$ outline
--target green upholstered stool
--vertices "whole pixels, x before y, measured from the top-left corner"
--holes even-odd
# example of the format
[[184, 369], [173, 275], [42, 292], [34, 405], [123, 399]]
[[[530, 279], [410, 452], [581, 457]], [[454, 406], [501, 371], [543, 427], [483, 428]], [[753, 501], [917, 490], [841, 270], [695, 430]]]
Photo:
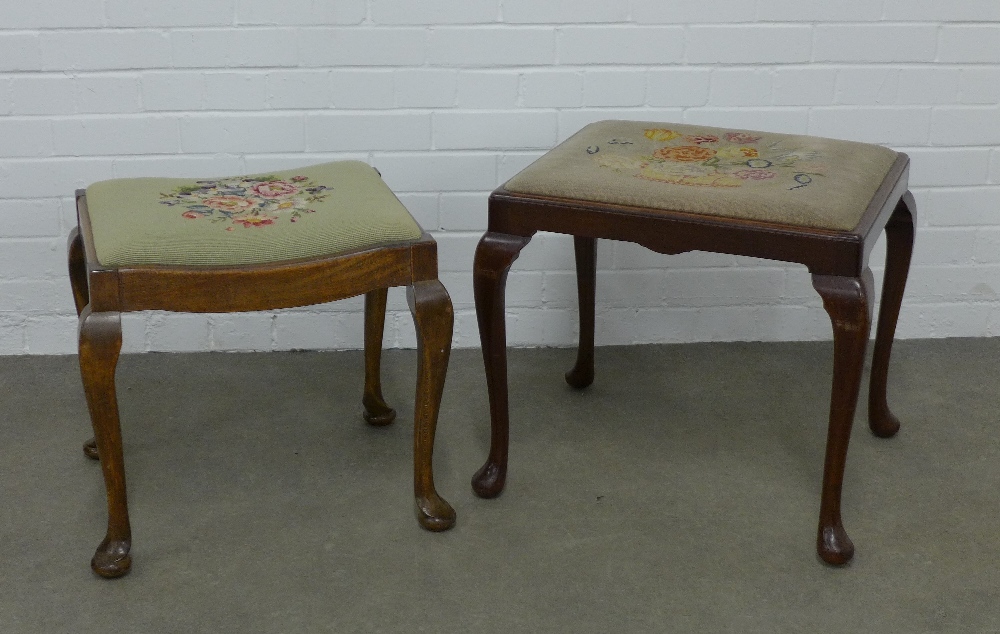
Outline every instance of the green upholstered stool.
[[418, 225], [370, 165], [350, 160], [261, 175], [197, 179], [136, 178], [99, 182], [77, 193], [78, 226], [69, 237], [69, 272], [80, 322], [79, 339], [81, 371], [96, 438], [83, 447], [89, 456], [101, 459], [107, 490], [109, 518], [107, 534], [92, 560], [92, 568], [103, 577], [119, 576], [129, 571], [131, 536], [125, 488], [122, 445], [114, 379], [121, 342], [121, 312], [147, 310], [222, 312], [270, 310], [315, 304], [365, 294], [365, 388], [362, 400], [368, 422], [379, 426], [393, 422], [396, 413], [383, 400], [380, 384], [380, 358], [388, 287], [406, 286], [417, 333], [419, 359], [415, 413], [414, 486], [418, 520], [428, 530], [444, 530], [454, 525], [455, 512], [435, 491], [432, 470], [433, 439], [451, 343], [453, 316], [450, 298], [437, 278], [436, 243]]
[[832, 320], [834, 340], [833, 385], [817, 544], [818, 554], [829, 564], [843, 564], [853, 556], [853, 545], [841, 523], [840, 498], [847, 450], [869, 336], [874, 301], [868, 255], [884, 229], [887, 236], [887, 259], [871, 376], [868, 413], [871, 430], [880, 437], [893, 436], [900, 426], [885, 402], [889, 355], [909, 267], [915, 224], [915, 205], [907, 189], [909, 157], [880, 146], [812, 137], [654, 122], [605, 121], [589, 125], [517, 174], [490, 196], [488, 230], [477, 247], [474, 268], [475, 295], [490, 396], [492, 435], [490, 455], [472, 481], [478, 495], [489, 498], [502, 492], [506, 476], [509, 425], [504, 308], [504, 288], [509, 267], [537, 230], [574, 235], [580, 305], [580, 342], [576, 366], [565, 375], [571, 386], [582, 388], [593, 382], [596, 239], [629, 240], [666, 255], [697, 250], [749, 256], [805, 264]]
[[391, 243], [419, 240], [424, 232], [369, 165], [356, 161], [341, 161], [270, 174], [212, 179], [134, 178], [93, 183], [86, 191], [97, 259], [104, 266], [170, 265], [201, 266], [252, 265], [332, 255]]

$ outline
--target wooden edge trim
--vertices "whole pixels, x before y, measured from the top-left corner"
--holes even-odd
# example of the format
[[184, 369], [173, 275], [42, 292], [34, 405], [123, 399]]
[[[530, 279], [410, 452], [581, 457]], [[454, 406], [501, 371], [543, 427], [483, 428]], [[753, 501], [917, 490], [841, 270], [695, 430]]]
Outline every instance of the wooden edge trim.
[[437, 243], [429, 233], [424, 232], [419, 241], [413, 243], [411, 247], [411, 281], [414, 282], [437, 279], [438, 275]]
[[123, 311], [162, 310], [188, 312], [237, 312], [281, 309], [323, 303], [351, 297], [376, 289], [410, 284], [412, 277], [411, 251], [413, 242], [389, 246], [374, 247], [328, 258], [290, 261], [272, 265], [219, 267], [138, 267], [120, 270]]
[[808, 228], [740, 219], [730, 219], [673, 211], [658, 211], [655, 216], [639, 208], [618, 205], [592, 204], [564, 199], [513, 194], [501, 188], [491, 194], [489, 230], [514, 235], [529, 236], [535, 231], [550, 231], [590, 237], [631, 241], [661, 253], [678, 253], [695, 250], [756, 257], [803, 264], [813, 273], [837, 275], [853, 275], [862, 257], [863, 237], [855, 232]]
[[77, 190], [76, 204], [78, 225], [84, 245], [84, 249], [88, 270], [92, 269], [101, 268], [97, 261], [93, 237], [92, 229], [89, 217], [89, 211], [85, 194], [85, 190]]
[[116, 312], [121, 310], [120, 281], [117, 271], [100, 265], [97, 260], [86, 197], [86, 190], [78, 189], [76, 193], [76, 201], [78, 226], [83, 242], [89, 292], [89, 304], [93, 312]]
[[613, 213], [641, 218], [650, 218], [657, 222], [683, 223], [715, 226], [720, 227], [735, 227], [745, 231], [756, 231], [794, 235], [824, 236], [833, 239], [848, 239], [856, 232], [807, 227], [737, 218], [730, 218], [679, 211], [654, 209], [604, 203], [595, 203], [577, 200], [515, 193], [500, 187], [491, 194], [490, 201], [501, 205], [512, 204], [529, 204], [538, 207], [560, 207], [582, 211], [593, 211], [601, 213]]

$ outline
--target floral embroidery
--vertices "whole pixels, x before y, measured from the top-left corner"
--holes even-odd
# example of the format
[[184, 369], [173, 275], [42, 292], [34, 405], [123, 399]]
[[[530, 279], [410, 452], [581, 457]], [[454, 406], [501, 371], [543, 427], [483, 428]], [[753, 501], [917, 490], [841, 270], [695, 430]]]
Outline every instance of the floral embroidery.
[[800, 184], [789, 189], [797, 189], [808, 185], [813, 181], [810, 175], [806, 173], [800, 173], [795, 175], [794, 180]]
[[641, 179], [688, 186], [727, 187], [738, 187], [742, 185], [743, 181], [728, 174], [717, 171], [707, 171], [692, 163], [660, 162], [650, 162], [642, 165], [636, 177]]
[[254, 227], [274, 224], [276, 218], [263, 216], [249, 216], [244, 218], [236, 218], [235, 222], [241, 224], [245, 227]]
[[760, 137], [741, 132], [727, 132], [725, 135], [727, 141], [740, 144], [746, 144], [755, 143], [761, 139]]
[[276, 181], [274, 182], [260, 183], [251, 187], [250, 190], [265, 198], [269, 198], [273, 199], [288, 196], [298, 192], [298, 188], [291, 184], [283, 181]]
[[254, 206], [254, 202], [248, 199], [235, 196], [216, 196], [203, 199], [203, 204], [214, 209], [228, 211], [238, 213], [247, 210]]
[[732, 146], [719, 149], [717, 153], [720, 158], [732, 159], [747, 158], [759, 158], [759, 152], [756, 148]]
[[819, 161], [819, 153], [807, 149], [783, 147], [781, 141], [758, 145], [762, 138], [745, 132], [724, 132], [722, 141], [716, 134], [684, 134], [668, 129], [645, 129], [644, 138], [664, 145], [651, 151], [642, 149], [631, 155], [597, 153], [599, 146], [586, 149], [599, 166], [646, 180], [689, 186], [716, 187], [739, 187], [756, 182], [779, 182], [783, 178], [789, 178], [787, 190], [800, 189], [814, 182], [814, 177], [824, 176], [828, 168]]
[[732, 175], [744, 180], [764, 180], [773, 178], [778, 175], [777, 172], [764, 169], [747, 169], [741, 170], [732, 173]]
[[716, 155], [717, 151], [713, 149], [696, 146], [669, 146], [657, 150], [653, 153], [653, 157], [657, 159], [685, 162], [699, 162], [707, 160]]
[[672, 130], [662, 129], [648, 129], [644, 131], [644, 136], [652, 140], [660, 142], [668, 142], [681, 136], [681, 134]]
[[719, 138], [714, 135], [687, 135], [684, 139], [690, 143], [698, 144], [699, 145], [703, 143], [719, 143]]
[[192, 220], [208, 218], [212, 223], [225, 223], [227, 231], [234, 231], [237, 227], [250, 228], [274, 225], [282, 215], [288, 216], [290, 222], [297, 222], [303, 214], [314, 213], [313, 205], [323, 201], [328, 195], [329, 187], [312, 182], [308, 177], [300, 175], [285, 179], [270, 175], [257, 177], [241, 177], [213, 180], [196, 181], [195, 185], [176, 187], [172, 193], [160, 193], [161, 203], [168, 206], [181, 206], [186, 210], [181, 213], [181, 217]]

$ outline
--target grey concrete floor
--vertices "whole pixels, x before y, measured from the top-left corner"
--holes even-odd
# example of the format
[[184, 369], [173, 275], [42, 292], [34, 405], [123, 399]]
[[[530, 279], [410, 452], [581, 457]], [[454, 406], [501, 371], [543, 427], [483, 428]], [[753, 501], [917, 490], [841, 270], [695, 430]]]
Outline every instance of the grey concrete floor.
[[1000, 632], [1000, 435], [1000, 340], [897, 341], [890, 381], [890, 400], [904, 427], [895, 439], [881, 440], [867, 432], [863, 390], [846, 473], [843, 515], [858, 552], [852, 564], [839, 570], [820, 564], [814, 549], [831, 367], [831, 343], [708, 344], [598, 348], [596, 384], [584, 391], [573, 391], [561, 378], [575, 355], [571, 349], [516, 350], [511, 353], [512, 442], [508, 489], [496, 500], [479, 500], [468, 486], [488, 447], [488, 408], [480, 353], [475, 349], [454, 352], [443, 403], [436, 454], [437, 489], [457, 508], [458, 525], [448, 533], [432, 534], [419, 529], [412, 512], [411, 453], [415, 352], [386, 351], [383, 390], [400, 415], [391, 428], [371, 428], [360, 419], [361, 353], [153, 354], [122, 357], [118, 380], [133, 531], [134, 570], [122, 579], [106, 581], [92, 575], [88, 562], [105, 529], [106, 514], [100, 468], [79, 451], [90, 430], [75, 357], [0, 357], [0, 467], [3, 504], [0, 539], [0, 630], [7, 633], [320, 632]]

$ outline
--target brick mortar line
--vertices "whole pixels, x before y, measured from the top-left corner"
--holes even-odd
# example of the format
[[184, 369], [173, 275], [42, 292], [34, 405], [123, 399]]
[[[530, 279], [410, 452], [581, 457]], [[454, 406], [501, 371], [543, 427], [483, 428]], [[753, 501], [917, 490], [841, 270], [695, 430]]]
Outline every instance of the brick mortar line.
[[620, 20], [568, 22], [515, 22], [499, 20], [476, 22], [441, 23], [437, 22], [348, 22], [325, 25], [303, 24], [280, 24], [249, 22], [223, 24], [157, 25], [113, 24], [78, 26], [45, 26], [0, 28], [0, 35], [8, 34], [12, 35], [91, 32], [95, 31], [112, 32], [144, 31], [158, 33], [192, 32], [222, 30], [387, 30], [392, 29], [425, 30], [539, 30], [617, 28], [653, 28], [674, 29], [699, 28], [744, 29], [762, 26], [811, 28], [828, 26], [841, 27], [950, 27], [1000, 30], [998, 23], [973, 20], [887, 20], [879, 18], [868, 20], [828, 20], [824, 19], [782, 20], [759, 18], [741, 21], [697, 21], [681, 23], [637, 20], [633, 18]]

